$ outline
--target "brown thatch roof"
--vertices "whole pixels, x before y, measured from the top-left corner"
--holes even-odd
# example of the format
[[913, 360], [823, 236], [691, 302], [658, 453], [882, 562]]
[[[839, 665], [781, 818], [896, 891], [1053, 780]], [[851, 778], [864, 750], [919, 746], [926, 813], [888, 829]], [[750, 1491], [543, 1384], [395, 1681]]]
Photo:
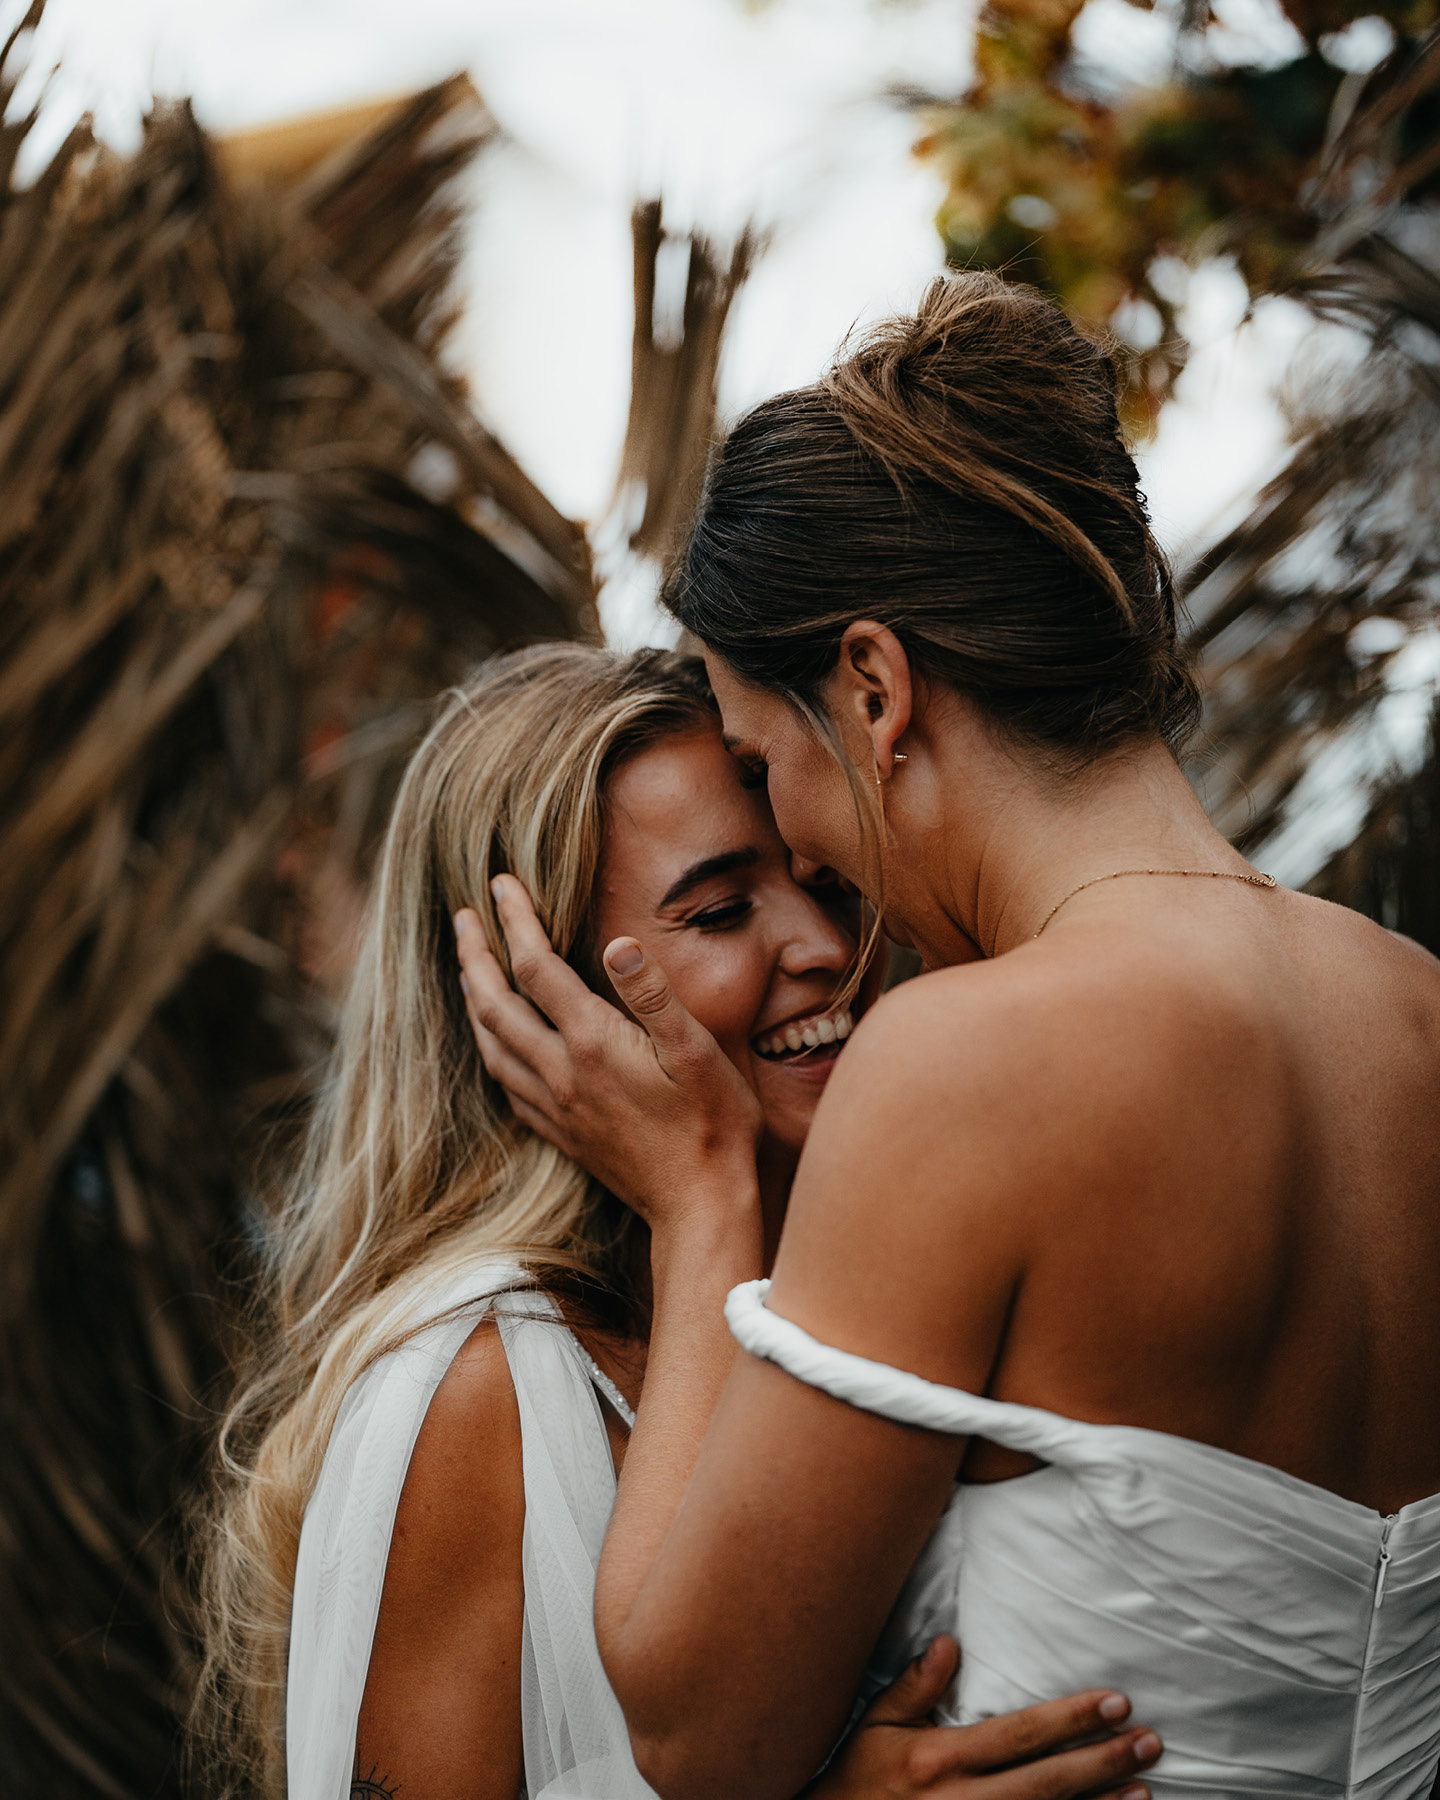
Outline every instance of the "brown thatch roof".
[[[409, 95], [393, 95], [386, 98], [319, 111], [217, 136], [211, 141], [214, 157], [225, 178], [234, 185], [271, 185], [290, 186], [338, 152], [348, 152], [392, 118]], [[474, 95], [476, 105], [484, 104]]]
[[477, 418], [442, 362], [456, 252], [454, 181], [494, 128], [467, 82], [456, 79], [292, 155], [299, 178], [282, 182], [253, 140], [219, 155], [182, 104], [156, 109], [134, 157], [117, 157], [77, 128], [35, 186], [16, 193], [8, 177], [31, 120], [0, 127], [0, 953], [6, 999], [0, 1037], [0, 1700], [7, 1783], [22, 1794], [140, 1796], [179, 1791], [173, 1748], [191, 1663], [184, 1594], [174, 1569], [179, 1516], [224, 1365], [230, 1298], [248, 1277], [255, 1127], [294, 1106], [327, 1035], [326, 991], [396, 774], [435, 693], [490, 649], [539, 637], [599, 635], [584, 532], [557, 512]]

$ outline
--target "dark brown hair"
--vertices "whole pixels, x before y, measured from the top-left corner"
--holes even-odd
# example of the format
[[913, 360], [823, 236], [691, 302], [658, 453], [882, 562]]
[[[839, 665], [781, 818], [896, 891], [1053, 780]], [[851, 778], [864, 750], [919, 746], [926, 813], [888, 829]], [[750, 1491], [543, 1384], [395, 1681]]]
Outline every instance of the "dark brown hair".
[[713, 460], [689, 540], [666, 585], [665, 602], [680, 622], [747, 680], [815, 709], [848, 623], [867, 616], [892, 628], [920, 670], [959, 689], [1016, 736], [1071, 765], [1140, 733], [1159, 732], [1175, 748], [1199, 713], [1197, 691], [1179, 643], [1170, 573], [1150, 530], [1134, 464], [1119, 435], [1113, 363], [1040, 293], [978, 273], [936, 278], [913, 315], [885, 321], [839, 359], [822, 381], [758, 405], [734, 429]]

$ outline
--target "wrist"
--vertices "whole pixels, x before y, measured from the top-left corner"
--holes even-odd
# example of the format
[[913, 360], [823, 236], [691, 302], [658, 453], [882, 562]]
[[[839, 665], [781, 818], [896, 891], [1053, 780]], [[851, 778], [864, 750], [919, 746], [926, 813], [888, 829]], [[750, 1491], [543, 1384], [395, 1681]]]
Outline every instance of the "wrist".
[[723, 1182], [708, 1179], [689, 1182], [677, 1193], [672, 1193], [662, 1216], [651, 1221], [651, 1257], [656, 1271], [681, 1263], [692, 1269], [699, 1267], [729, 1285], [759, 1273], [763, 1247], [763, 1217], [758, 1185], [752, 1168], [745, 1176]]

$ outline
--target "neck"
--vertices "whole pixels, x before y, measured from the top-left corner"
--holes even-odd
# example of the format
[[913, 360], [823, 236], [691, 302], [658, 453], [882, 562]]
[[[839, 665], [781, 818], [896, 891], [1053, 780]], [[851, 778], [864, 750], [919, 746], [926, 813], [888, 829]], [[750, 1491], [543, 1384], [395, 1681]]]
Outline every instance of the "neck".
[[776, 1141], [767, 1133], [762, 1137], [757, 1153], [757, 1173], [763, 1230], [764, 1273], [768, 1275], [772, 1269], [798, 1160], [798, 1152]]
[[[1158, 739], [1110, 753], [1073, 776], [1057, 775], [1034, 756], [1005, 744], [970, 708], [963, 708], [959, 726], [936, 736], [902, 809], [892, 803], [890, 835], [900, 922], [931, 968], [1004, 953], [1032, 938], [1054, 906], [1083, 883], [1127, 868], [1248, 872], [1249, 866], [1211, 824], [1174, 759]], [[890, 796], [899, 801], [899, 783], [890, 783]]]

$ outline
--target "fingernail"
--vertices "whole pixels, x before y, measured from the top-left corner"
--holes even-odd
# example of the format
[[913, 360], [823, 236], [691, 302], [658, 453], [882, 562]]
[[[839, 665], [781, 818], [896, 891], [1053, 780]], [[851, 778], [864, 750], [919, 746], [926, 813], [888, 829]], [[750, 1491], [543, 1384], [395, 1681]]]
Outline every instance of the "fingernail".
[[1132, 1748], [1138, 1760], [1145, 1761], [1152, 1761], [1160, 1755], [1163, 1743], [1155, 1733], [1146, 1731], [1133, 1741]]
[[468, 1000], [469, 995], [468, 982], [464, 973], [462, 972], [459, 979], [462, 991]]
[[452, 927], [458, 939], [461, 927], [461, 915], [458, 911], [452, 918]]
[[504, 900], [503, 878], [497, 877], [490, 883], [490, 889], [493, 899], [498, 903]]
[[643, 968], [645, 960], [644, 954], [638, 944], [629, 943], [616, 950], [608, 960], [610, 969], [616, 974], [627, 977], [636, 974]]
[[1100, 1702], [1097, 1710], [1102, 1718], [1108, 1721], [1117, 1721], [1124, 1718], [1130, 1712], [1130, 1703], [1126, 1697], [1117, 1693], [1112, 1693], [1105, 1696]]
[[1117, 1800], [1149, 1800], [1149, 1791], [1144, 1785], [1133, 1785], [1120, 1791]]

